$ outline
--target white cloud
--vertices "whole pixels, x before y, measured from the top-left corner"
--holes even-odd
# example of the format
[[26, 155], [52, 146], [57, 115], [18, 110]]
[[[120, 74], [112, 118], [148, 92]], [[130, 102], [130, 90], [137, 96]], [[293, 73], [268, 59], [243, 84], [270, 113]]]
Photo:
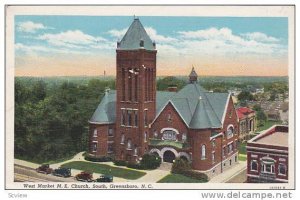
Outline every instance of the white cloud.
[[81, 54], [85, 52], [79, 51], [78, 51], [66, 48], [55, 48], [46, 46], [38, 45], [27, 45], [20, 43], [16, 43], [15, 46], [14, 45], [17, 54], [19, 53], [23, 53], [29, 55], [38, 55], [42, 53], [47, 53], [45, 54], [51, 53], [68, 54], [72, 53], [75, 54]]
[[116, 29], [113, 29], [109, 31], [108, 30], [108, 34], [109, 34], [113, 37], [117, 38], [117, 39], [121, 40], [122, 38], [125, 34], [127, 30], [127, 28], [119, 30]]
[[68, 31], [55, 34], [44, 34], [39, 36], [38, 39], [47, 41], [50, 44], [56, 46], [62, 46], [70, 48], [85, 48], [90, 45], [94, 45], [100, 43], [105, 43], [107, 40], [101, 37], [96, 37], [86, 34], [79, 30], [68, 30]]
[[35, 23], [31, 21], [24, 21], [26, 22], [21, 22], [17, 24], [17, 30], [21, 32], [35, 33], [37, 30], [48, 29], [52, 29], [49, 27], [47, 27], [40, 23]]
[[[147, 33], [151, 39], [152, 40], [158, 43], [165, 43], [176, 42], [177, 40], [177, 39], [170, 37], [165, 36], [158, 34], [156, 30], [154, 28], [150, 27], [145, 27], [145, 29]], [[127, 29], [126, 27], [125, 29], [117, 30], [118, 29], [113, 29], [107, 32], [111, 35], [111, 36], [117, 38], [119, 40], [121, 40], [126, 33]]]
[[251, 54], [267, 54], [280, 53], [285, 52], [286, 47], [283, 45], [277, 43], [279, 40], [261, 33], [256, 32], [245, 35], [237, 35], [233, 33], [231, 29], [225, 27], [220, 29], [216, 28], [211, 28], [202, 30], [190, 31], [184, 31], [178, 32], [180, 40], [176, 44], [180, 49], [188, 54], [195, 54], [228, 55]]
[[268, 36], [266, 34], [259, 32], [255, 32], [251, 33], [247, 33], [242, 35], [244, 36], [250, 40], [252, 40], [264, 42], [277, 42], [281, 41], [279, 39], [274, 37]]
[[157, 43], [168, 43], [175, 42], [178, 40], [176, 39], [171, 37], [167, 37], [159, 34], [157, 32], [154, 28], [150, 27], [145, 27], [145, 29], [147, 33], [151, 39], [152, 40], [153, 40]]

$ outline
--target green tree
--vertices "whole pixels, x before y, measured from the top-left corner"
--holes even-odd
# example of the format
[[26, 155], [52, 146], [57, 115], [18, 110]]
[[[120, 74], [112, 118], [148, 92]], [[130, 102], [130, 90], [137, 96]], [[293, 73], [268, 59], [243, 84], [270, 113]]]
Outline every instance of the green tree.
[[245, 91], [245, 90], [241, 92], [238, 96], [238, 100], [241, 101], [250, 101], [254, 100], [254, 98], [252, 94], [248, 91]]

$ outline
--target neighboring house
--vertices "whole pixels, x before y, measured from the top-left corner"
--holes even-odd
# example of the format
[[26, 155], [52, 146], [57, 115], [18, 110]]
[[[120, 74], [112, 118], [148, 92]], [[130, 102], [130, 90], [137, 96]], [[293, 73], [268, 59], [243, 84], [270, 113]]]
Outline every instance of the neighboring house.
[[198, 76], [193, 67], [189, 77], [190, 83], [179, 91], [156, 91], [156, 47], [147, 34], [139, 19], [134, 20], [122, 40], [117, 43], [116, 70], [116, 91], [108, 89], [89, 122], [90, 137], [89, 142], [89, 154], [99, 157], [104, 156], [111, 156], [118, 160], [125, 160], [129, 162], [138, 162], [145, 153], [151, 153], [159, 155], [164, 162], [173, 162], [176, 157], [190, 161], [193, 169], [198, 170], [210, 176], [220, 173], [238, 162], [237, 142], [238, 138], [238, 119], [230, 93], [215, 93], [207, 91], [197, 83]]
[[245, 107], [241, 107], [237, 109], [236, 110], [239, 120], [239, 139], [242, 140], [249, 140], [254, 133], [255, 133], [256, 127], [256, 115], [255, 111], [249, 108]]
[[275, 125], [248, 141], [246, 146], [247, 152], [247, 182], [252, 183], [262, 182], [263, 183], [274, 183], [278, 182], [284, 183], [288, 182], [288, 139], [289, 135], [288, 130], [288, 126], [279, 125]]

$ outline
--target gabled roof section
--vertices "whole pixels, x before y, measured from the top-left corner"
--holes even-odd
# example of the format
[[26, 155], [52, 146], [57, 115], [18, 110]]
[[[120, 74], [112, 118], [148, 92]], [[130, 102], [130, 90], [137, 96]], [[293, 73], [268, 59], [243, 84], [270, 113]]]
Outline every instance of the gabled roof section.
[[105, 92], [105, 94], [97, 108], [89, 121], [91, 123], [98, 123], [102, 124], [115, 123], [115, 117], [116, 109], [115, 111], [116, 105], [116, 92], [115, 90], [111, 90], [107, 92]]
[[218, 118], [216, 114], [209, 103], [206, 97], [199, 97], [198, 103], [196, 109], [195, 109], [193, 117], [190, 123], [190, 128], [198, 129], [211, 128], [217, 128], [222, 126], [221, 122]]
[[164, 92], [165, 98], [163, 102], [160, 102], [162, 98], [162, 93], [157, 93], [157, 103], [158, 107], [156, 111], [156, 117], [158, 117], [163, 110], [166, 105], [170, 102], [174, 107], [188, 127], [196, 129], [213, 128], [218, 128], [222, 127], [222, 117], [225, 111], [228, 97], [229, 93], [212, 93], [207, 91], [198, 84], [194, 83], [187, 85], [177, 93], [172, 93], [167, 96], [168, 92]]
[[245, 107], [241, 107], [236, 110], [238, 115], [239, 120], [240, 119], [244, 119], [243, 118], [247, 117], [247, 115], [248, 115], [255, 112], [255, 111], [249, 108]]
[[[194, 83], [186, 85], [183, 89], [178, 92], [157, 91], [156, 96], [156, 116], [155, 120], [169, 103], [173, 106], [186, 125], [190, 128], [196, 129], [213, 128], [218, 128], [222, 127], [223, 120], [223, 116], [226, 111], [227, 106], [230, 95], [227, 93], [214, 93], [208, 92], [198, 84]], [[90, 123], [97, 123], [102, 124], [115, 123], [116, 103], [116, 93], [113, 89], [108, 92], [106, 92], [102, 100], [98, 106], [91, 119], [90, 118]]]
[[[155, 50], [155, 46], [150, 38], [146, 32], [143, 26], [138, 18], [135, 18], [131, 25], [122, 39], [118, 45], [118, 49], [123, 50], [134, 50], [138, 49], [143, 48], [147, 50]], [[141, 40], [143, 41], [143, 45], [141, 47]]]

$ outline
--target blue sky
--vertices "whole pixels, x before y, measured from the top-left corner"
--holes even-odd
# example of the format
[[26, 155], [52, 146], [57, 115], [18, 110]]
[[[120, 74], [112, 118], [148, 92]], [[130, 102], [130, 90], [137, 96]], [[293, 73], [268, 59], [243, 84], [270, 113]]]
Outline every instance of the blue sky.
[[[185, 72], [193, 65], [204, 73], [202, 75], [224, 75], [222, 68], [226, 68], [225, 75], [255, 75], [260, 74], [267, 75], [272, 70], [271, 75], [287, 75], [288, 23], [287, 18], [269, 17], [170, 17], [155, 16], [154, 17], [138, 16], [150, 37], [157, 42], [158, 58], [158, 72], [162, 75], [171, 71], [176, 74]], [[55, 75], [87, 75], [102, 74], [103, 70], [107, 70], [109, 74], [114, 75], [116, 41], [122, 37], [133, 20], [133, 16], [15, 16], [15, 33], [16, 75], [36, 75], [40, 76]], [[254, 74], [258, 71], [242, 69], [238, 66], [261, 69], [260, 73]], [[72, 73], [67, 72], [71, 70], [76, 71]], [[179, 70], [173, 71], [174, 67]], [[52, 65], [53, 69], [48, 69]]]

